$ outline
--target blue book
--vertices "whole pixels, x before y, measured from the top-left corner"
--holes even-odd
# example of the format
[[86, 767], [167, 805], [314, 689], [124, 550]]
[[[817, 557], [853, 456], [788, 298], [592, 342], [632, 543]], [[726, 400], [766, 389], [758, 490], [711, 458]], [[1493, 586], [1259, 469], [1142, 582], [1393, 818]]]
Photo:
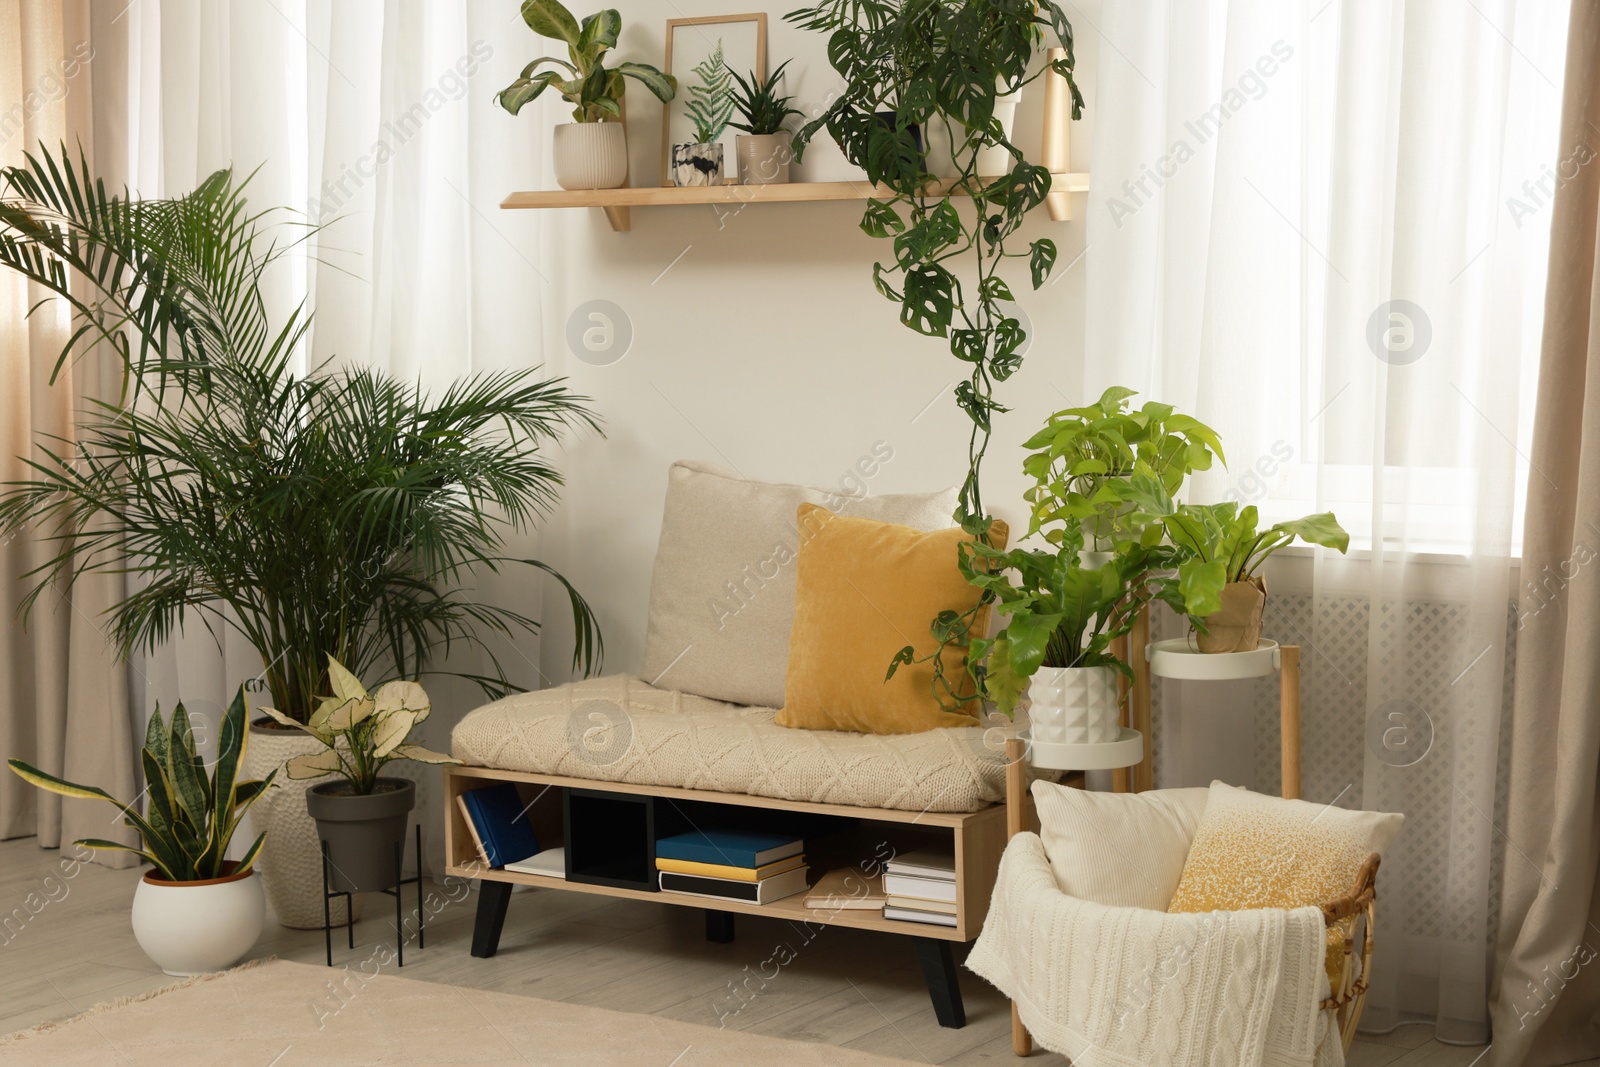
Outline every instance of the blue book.
[[803, 851], [803, 840], [780, 834], [713, 829], [693, 831], [660, 839], [656, 842], [656, 857], [746, 868], [756, 868], [775, 861], [799, 854]]
[[527, 859], [540, 851], [538, 840], [526, 816], [526, 807], [513, 783], [503, 782], [491, 786], [475, 789], [461, 795], [477, 830], [491, 867], [499, 867]]

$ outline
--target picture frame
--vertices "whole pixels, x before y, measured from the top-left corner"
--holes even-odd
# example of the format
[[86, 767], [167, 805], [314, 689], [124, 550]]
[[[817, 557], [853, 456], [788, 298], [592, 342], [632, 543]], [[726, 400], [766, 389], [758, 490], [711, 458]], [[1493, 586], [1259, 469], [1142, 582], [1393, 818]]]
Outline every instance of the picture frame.
[[[670, 166], [671, 145], [692, 139], [692, 125], [683, 108], [693, 67], [712, 53], [720, 39], [728, 67], [744, 77], [753, 70], [759, 78], [765, 78], [767, 67], [767, 12], [702, 16], [666, 20], [664, 72], [679, 78], [679, 91], [674, 100], [663, 105], [660, 185], [673, 188]], [[729, 128], [720, 140], [724, 147], [724, 158], [730, 164], [736, 159], [734, 138], [737, 132]], [[732, 167], [726, 166], [723, 184], [736, 184], [737, 175], [727, 173]]]

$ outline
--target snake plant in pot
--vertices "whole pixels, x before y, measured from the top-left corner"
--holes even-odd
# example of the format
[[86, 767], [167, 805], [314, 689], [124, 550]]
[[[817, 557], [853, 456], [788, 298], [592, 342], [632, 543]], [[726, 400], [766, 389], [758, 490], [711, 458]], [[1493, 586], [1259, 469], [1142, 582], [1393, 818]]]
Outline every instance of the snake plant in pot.
[[[182, 631], [239, 632], [262, 657], [261, 685], [280, 714], [306, 724], [332, 692], [328, 653], [357, 675], [453, 673], [477, 683], [491, 699], [519, 690], [485, 640], [536, 632], [540, 623], [517, 609], [484, 602], [474, 586], [513, 571], [552, 578], [566, 594], [575, 631], [574, 670], [596, 669], [604, 652], [593, 614], [580, 594], [546, 564], [511, 553], [507, 541], [534, 528], [557, 498], [562, 479], [545, 450], [571, 430], [598, 426], [585, 398], [529, 370], [484, 373], [458, 380], [436, 395], [373, 368], [294, 370], [295, 353], [311, 325], [304, 306], [275, 319], [263, 296], [264, 277], [302, 234], [251, 208], [229, 170], [217, 172], [190, 194], [154, 201], [112, 195], [64, 151], [0, 171], [0, 262], [52, 292], [73, 312], [75, 329], [60, 355], [63, 363], [98, 341], [122, 357], [130, 387], [123, 401], [95, 404], [80, 418], [72, 447], [45, 441], [23, 480], [0, 488], [0, 536], [67, 529], [74, 537], [47, 540], [48, 555], [32, 574], [25, 609], [52, 587], [93, 569], [131, 574], [137, 583], [106, 615], [106, 630], [121, 653], [155, 649]], [[298, 781], [264, 796], [252, 817], [271, 831], [260, 865], [265, 891], [280, 922], [320, 928], [323, 918], [318, 837]], [[246, 758], [248, 777], [261, 778], [297, 755], [320, 750], [316, 740], [262, 717]], [[437, 656], [448, 648], [481, 656], [471, 671], [445, 671]]]
[[40, 771], [17, 759], [7, 760], [12, 770], [29, 783], [63, 796], [105, 800], [117, 808], [124, 822], [140, 834], [139, 848], [91, 838], [77, 842], [82, 848], [132, 850], [153, 865], [136, 887], [132, 910], [132, 928], [141, 947], [167, 974], [187, 975], [228, 969], [245, 956], [258, 939], [264, 920], [264, 897], [253, 867], [267, 836], [260, 833], [238, 861], [225, 858], [243, 814], [272, 787], [276, 770], [257, 781], [240, 778], [249, 739], [245, 693], [241, 686], [221, 719], [217, 760], [210, 774], [196, 752], [191, 720], [181, 702], [165, 723], [158, 708], [150, 718], [140, 758], [146, 782], [147, 810], [141, 815], [136, 804], [119, 801], [97, 787], [74, 784]]
[[261, 710], [284, 725], [303, 731], [325, 747], [320, 751], [300, 755], [288, 762], [285, 769], [290, 780], [308, 780], [334, 775], [336, 780], [312, 787], [307, 797], [308, 808], [329, 851], [330, 889], [344, 892], [373, 892], [393, 888], [400, 880], [400, 858], [404, 850], [407, 817], [415, 802], [415, 782], [379, 773], [388, 762], [409, 760], [436, 765], [461, 762], [409, 741], [412, 730], [428, 718], [432, 703], [418, 682], [405, 680], [387, 681], [371, 694], [346, 668], [330, 655], [327, 665], [333, 694], [323, 699], [308, 722], [302, 723], [269, 707]]
[[733, 90], [733, 100], [742, 121], [730, 122], [732, 127], [743, 132], [735, 139], [740, 179], [744, 184], [784, 184], [790, 181], [790, 163], [793, 157], [792, 134], [784, 125], [788, 118], [803, 113], [789, 105], [793, 97], [779, 93], [778, 84], [790, 60], [785, 60], [764, 80], [751, 70], [748, 78], [732, 73], [737, 88]]
[[615, 188], [626, 184], [628, 163], [623, 104], [628, 79], [636, 80], [665, 104], [676, 95], [676, 79], [647, 64], [625, 61], [607, 69], [604, 59], [617, 45], [623, 22], [617, 9], [605, 9], [578, 21], [559, 0], [523, 0], [520, 13], [527, 26], [542, 37], [562, 41], [567, 47], [567, 59], [547, 55], [529, 62], [512, 84], [495, 96], [498, 104], [513, 115], [550, 88], [574, 106], [572, 123], [557, 125], [553, 132], [553, 165], [558, 185], [567, 190]]

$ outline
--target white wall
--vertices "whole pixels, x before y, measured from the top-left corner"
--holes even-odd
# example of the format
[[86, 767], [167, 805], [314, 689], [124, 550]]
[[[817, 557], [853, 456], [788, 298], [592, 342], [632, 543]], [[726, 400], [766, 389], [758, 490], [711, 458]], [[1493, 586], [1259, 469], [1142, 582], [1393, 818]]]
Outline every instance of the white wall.
[[[755, 205], [723, 218], [711, 207], [635, 208], [632, 233], [613, 233], [598, 210], [543, 211], [539, 264], [547, 369], [567, 374], [605, 417], [607, 437], [576, 442], [560, 463], [570, 479], [562, 505], [545, 530], [540, 554], [574, 581], [600, 613], [607, 645], [607, 671], [636, 670], [642, 659], [648, 588], [669, 463], [682, 457], [715, 463], [755, 478], [834, 486], [881, 440], [894, 455], [868, 482], [872, 493], [928, 490], [958, 483], [965, 472], [968, 423], [949, 391], [965, 372], [940, 339], [921, 338], [898, 324], [896, 308], [872, 289], [871, 267], [890, 247], [859, 232], [862, 202]], [[999, 399], [1014, 410], [1000, 417], [985, 471], [986, 504], [1014, 524], [1021, 519], [1020, 444], [1050, 411], [1082, 402], [1083, 223], [1051, 223], [1041, 209], [1017, 243], [1049, 235], [1059, 250], [1056, 280], [1037, 293], [1028, 290], [1025, 260], [1010, 277], [1034, 330], [1020, 376], [1000, 386]], [[786, 5], [769, 9], [769, 66], [794, 56], [785, 80], [798, 105], [815, 109], [840, 82], [825, 60], [825, 38], [784, 24]], [[592, 299], [610, 300], [625, 312], [634, 334], [625, 358], [608, 366], [586, 365], [570, 353], [564, 334], [573, 309]], [[650, 186], [658, 181], [661, 108], [637, 86], [628, 97], [631, 183]], [[622, 56], [659, 64], [666, 19], [684, 13], [661, 0], [636, 0], [623, 6]], [[563, 601], [547, 591], [541, 665], [547, 679], [567, 679], [571, 646]], [[1073, 131], [1073, 170], [1087, 170], [1093, 111], [1094, 32], [1085, 19], [1079, 23], [1078, 72], [1090, 106]], [[819, 144], [796, 174], [801, 181], [857, 177], [832, 144]], [[1037, 83], [1025, 98], [1017, 118], [1018, 144], [1036, 157], [1043, 109]], [[494, 45], [497, 55], [534, 57], [540, 42], [514, 25]], [[529, 161], [522, 188], [556, 188], [552, 174]], [[567, 110], [557, 101], [541, 102], [545, 122], [565, 121]], [[753, 10], [739, 4], [696, 8], [690, 14]]]

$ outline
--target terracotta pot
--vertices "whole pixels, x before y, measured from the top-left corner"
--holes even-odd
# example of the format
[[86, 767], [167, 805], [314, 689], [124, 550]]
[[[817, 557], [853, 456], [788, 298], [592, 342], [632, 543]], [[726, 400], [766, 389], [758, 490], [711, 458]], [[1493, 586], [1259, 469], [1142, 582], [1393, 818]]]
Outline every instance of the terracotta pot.
[[625, 128], [622, 122], [575, 122], [558, 125], [553, 130], [552, 164], [557, 182], [565, 190], [585, 190], [618, 188], [626, 183], [628, 162]]
[[1259, 642], [1266, 594], [1264, 579], [1259, 576], [1253, 576], [1242, 581], [1226, 584], [1221, 591], [1222, 610], [1204, 618], [1207, 630], [1197, 633], [1198, 646], [1201, 653], [1228, 653], [1253, 651]]
[[[292, 756], [321, 752], [325, 748], [314, 738], [299, 731], [282, 728], [270, 729], [260, 725], [271, 720], [262, 719], [253, 724], [244, 763], [247, 777], [258, 780], [274, 769], [280, 769], [273, 786], [252, 805], [249, 815], [257, 832], [265, 831], [268, 836], [256, 865], [271, 908], [281, 925], [297, 929], [322, 929], [324, 918], [320, 840], [315, 822], [307, 811], [306, 795], [315, 780], [289, 780], [281, 768]], [[330, 906], [334, 926], [346, 925], [344, 898], [335, 898]], [[356, 919], [361, 917], [363, 897], [355, 896], [351, 908]]]
[[790, 132], [784, 131], [775, 134], [741, 135], [736, 138], [736, 150], [740, 179], [745, 184], [787, 184], [790, 180], [790, 163], [793, 158]]

